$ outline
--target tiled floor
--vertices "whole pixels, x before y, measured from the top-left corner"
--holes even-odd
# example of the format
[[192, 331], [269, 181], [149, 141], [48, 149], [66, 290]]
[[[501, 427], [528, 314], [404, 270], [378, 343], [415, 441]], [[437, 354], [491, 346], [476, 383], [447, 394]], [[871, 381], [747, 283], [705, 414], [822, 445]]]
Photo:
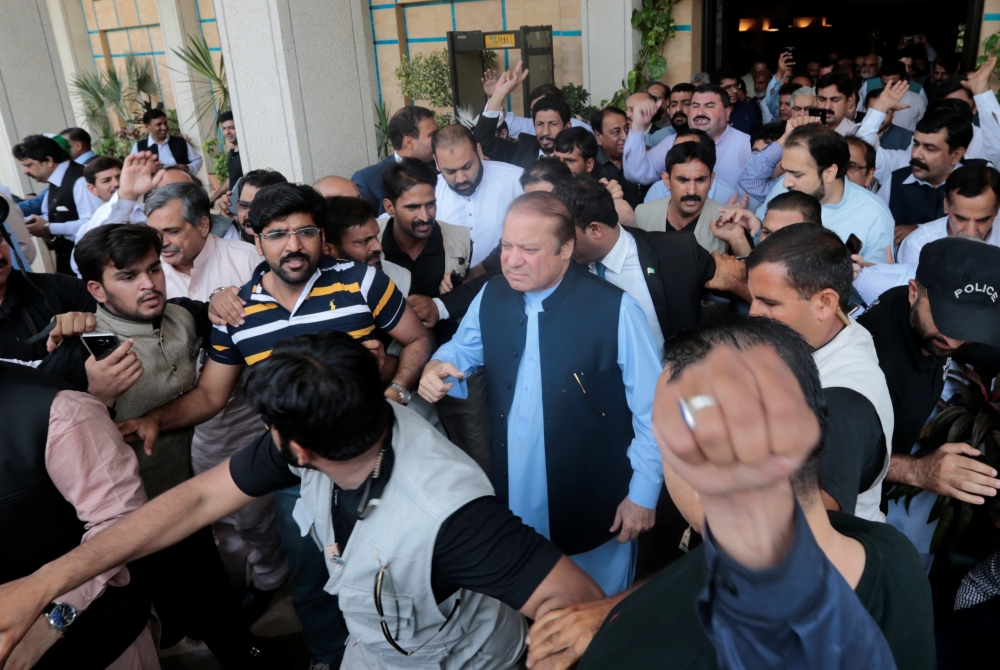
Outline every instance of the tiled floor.
[[[267, 611], [250, 629], [254, 634], [266, 639], [274, 646], [278, 660], [274, 670], [307, 670], [309, 666], [309, 658], [301, 636], [301, 626], [292, 607], [290, 591], [286, 582], [279, 590]], [[218, 670], [220, 666], [213, 655], [203, 643], [196, 643], [186, 639], [179, 644], [161, 652], [161, 670]]]

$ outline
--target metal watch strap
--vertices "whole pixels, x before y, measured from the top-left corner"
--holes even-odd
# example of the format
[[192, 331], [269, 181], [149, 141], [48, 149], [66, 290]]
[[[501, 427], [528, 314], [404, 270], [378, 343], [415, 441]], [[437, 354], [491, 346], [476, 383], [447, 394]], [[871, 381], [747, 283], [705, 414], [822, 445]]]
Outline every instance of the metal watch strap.
[[412, 398], [412, 393], [407, 389], [400, 384], [394, 382], [389, 385], [389, 388], [395, 389], [398, 393], [400, 397], [401, 403], [407, 406]]

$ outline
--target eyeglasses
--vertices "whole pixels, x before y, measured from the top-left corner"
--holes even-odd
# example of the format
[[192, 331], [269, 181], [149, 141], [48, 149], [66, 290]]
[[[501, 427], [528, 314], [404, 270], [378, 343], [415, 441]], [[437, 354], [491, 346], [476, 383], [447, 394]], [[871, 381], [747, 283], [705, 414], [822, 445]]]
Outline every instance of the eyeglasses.
[[[398, 644], [391, 633], [385, 620], [382, 604], [382, 588], [386, 576], [391, 590], [394, 595], [396, 593], [388, 566], [382, 566], [375, 578], [374, 596], [376, 609], [380, 619], [380, 624], [385, 638], [394, 649], [405, 656], [412, 656], [432, 641], [447, 625], [459, 607], [461, 600], [457, 599], [451, 611], [440, 627], [428, 640], [412, 651], [405, 650]], [[396, 610], [398, 613], [398, 601], [396, 601]]]
[[849, 170], [861, 170], [866, 171], [869, 169], [867, 165], [860, 165], [853, 162], [849, 162], [847, 166]]
[[321, 232], [318, 227], [304, 227], [293, 231], [281, 230], [272, 231], [268, 233], [260, 234], [259, 237], [264, 240], [274, 243], [284, 241], [291, 235], [295, 235], [301, 240], [311, 240], [317, 238]]

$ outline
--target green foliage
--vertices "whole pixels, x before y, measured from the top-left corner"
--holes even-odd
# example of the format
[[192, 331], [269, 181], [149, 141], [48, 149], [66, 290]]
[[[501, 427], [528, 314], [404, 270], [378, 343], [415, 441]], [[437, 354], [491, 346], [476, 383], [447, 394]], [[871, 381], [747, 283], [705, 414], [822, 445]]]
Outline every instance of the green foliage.
[[497, 52], [490, 50], [483, 50], [480, 55], [483, 71], [494, 68], [497, 57]]
[[378, 156], [380, 160], [385, 159], [393, 152], [388, 129], [390, 117], [389, 108], [383, 103], [373, 101], [377, 116], [376, 125], [375, 123]]
[[224, 150], [224, 146], [217, 137], [212, 137], [201, 144], [204, 156], [211, 160], [211, 173], [215, 175], [220, 183], [228, 179], [228, 158], [227, 154]]
[[439, 128], [447, 125], [451, 125], [455, 123], [455, 117], [451, 114], [447, 113], [435, 114], [435, 119], [436, 123]]
[[[125, 56], [124, 75], [112, 63], [96, 71], [82, 71], [77, 73], [70, 84], [72, 91], [80, 100], [84, 107], [86, 124], [102, 139], [110, 139], [112, 135], [112, 114], [125, 131], [131, 131], [134, 126], [140, 123], [144, 112], [153, 108], [153, 97], [160, 95], [155, 78], [150, 69], [150, 61], [128, 52]], [[156, 106], [162, 109], [162, 102]]]
[[[989, 56], [994, 56], [998, 57], [997, 65], [994, 70], [994, 74], [1000, 76], [1000, 33], [995, 33], [983, 41], [983, 47], [984, 53], [977, 58], [977, 68], [983, 64]], [[1000, 92], [997, 93], [998, 100], [1000, 100]]]
[[217, 69], [210, 49], [204, 37], [189, 35], [187, 45], [181, 49], [172, 50], [190, 69], [195, 78], [187, 82], [201, 85], [195, 89], [200, 92], [195, 101], [197, 118], [201, 119], [209, 113], [215, 114], [215, 123], [218, 127], [218, 115], [231, 109], [230, 95], [227, 83], [224, 64], [221, 60]]
[[642, 8], [632, 10], [632, 27], [641, 31], [641, 45], [635, 65], [622, 82], [622, 89], [616, 92], [610, 101], [602, 100], [601, 106], [609, 105], [624, 109], [626, 100], [631, 94], [644, 90], [649, 84], [662, 78], [666, 74], [667, 61], [659, 52], [666, 39], [673, 39], [676, 32], [675, 23], [671, 14], [672, 7], [677, 0], [642, 0]]
[[[995, 382], [989, 389], [978, 371], [962, 366], [957, 374], [953, 372], [948, 376], [956, 383], [958, 394], [948, 401], [939, 401], [939, 412], [919, 440], [920, 449], [916, 456], [927, 455], [947, 443], [967, 443], [983, 452], [977, 460], [1000, 470], [1000, 383]], [[952, 552], [972, 556], [977, 562], [1000, 548], [997, 532], [981, 530], [992, 526], [986, 506], [977, 506], [940, 494], [928, 516], [928, 523], [938, 520], [930, 547], [930, 553], [936, 553], [939, 548], [946, 547]], [[903, 498], [907, 509], [914, 496], [922, 491], [918, 487], [897, 485], [888, 496], [889, 500]]]
[[422, 101], [435, 108], [447, 108], [453, 106], [453, 100], [447, 49], [428, 53], [421, 53], [411, 58], [406, 56], [395, 70], [394, 75], [404, 96], [411, 98], [413, 102]]
[[564, 97], [571, 110], [571, 114], [576, 117], [588, 122], [591, 115], [599, 109], [595, 106], [587, 104], [590, 94], [584, 87], [569, 83], [561, 88]]

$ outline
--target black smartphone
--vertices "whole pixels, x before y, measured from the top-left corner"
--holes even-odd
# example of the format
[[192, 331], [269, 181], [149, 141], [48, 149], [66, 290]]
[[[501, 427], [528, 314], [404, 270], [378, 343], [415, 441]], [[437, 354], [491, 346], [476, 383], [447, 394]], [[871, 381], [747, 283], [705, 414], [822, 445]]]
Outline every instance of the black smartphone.
[[859, 254], [863, 246], [863, 243], [855, 234], [851, 233], [846, 243], [846, 245], [850, 254], [852, 255]]
[[830, 114], [831, 110], [826, 109], [822, 108], [808, 108], [808, 115], [812, 117], [820, 117], [823, 122], [826, 122], [826, 117]]
[[81, 336], [84, 344], [96, 360], [100, 361], [107, 357], [120, 346], [121, 343], [118, 337], [112, 333], [88, 333]]

